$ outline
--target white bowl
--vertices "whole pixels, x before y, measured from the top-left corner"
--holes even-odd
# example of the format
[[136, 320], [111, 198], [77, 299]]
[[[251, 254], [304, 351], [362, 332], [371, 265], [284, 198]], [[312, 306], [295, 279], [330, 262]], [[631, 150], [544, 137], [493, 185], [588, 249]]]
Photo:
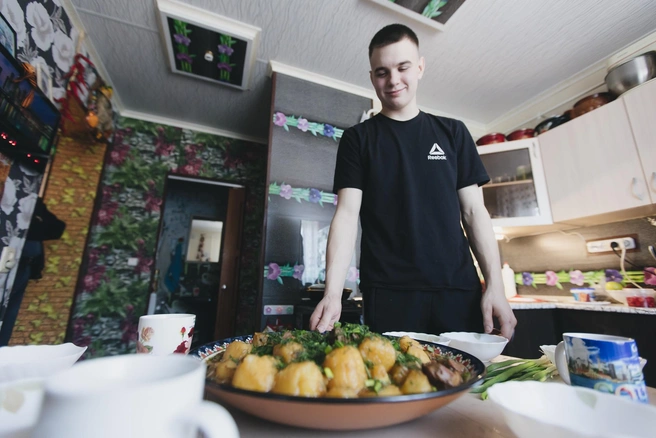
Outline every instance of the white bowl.
[[448, 332], [439, 334], [451, 340], [450, 346], [461, 350], [473, 355], [482, 361], [487, 362], [499, 355], [500, 355], [508, 341], [506, 338], [496, 335], [465, 332]]
[[617, 437], [653, 437], [656, 430], [656, 407], [586, 388], [571, 386], [560, 383], [546, 383], [527, 381], [501, 383], [491, 386], [488, 390], [488, 398], [499, 406], [509, 427], [519, 438], [528, 437], [532, 438]]
[[26, 379], [16, 381], [0, 383], [0, 437], [22, 438], [31, 436], [31, 430], [36, 423], [40, 410], [44, 394], [44, 379]]
[[72, 366], [80, 357], [85, 352], [87, 347], [79, 347], [71, 343], [56, 345], [40, 345], [22, 346], [0, 347], [0, 383], [8, 382], [26, 379], [41, 378], [46, 378], [58, 372], [66, 369]]
[[420, 341], [429, 342], [449, 346], [451, 340], [442, 336], [434, 335], [430, 334], [413, 332], [394, 331], [392, 332], [386, 332], [382, 335], [397, 337], [409, 336], [411, 338]]

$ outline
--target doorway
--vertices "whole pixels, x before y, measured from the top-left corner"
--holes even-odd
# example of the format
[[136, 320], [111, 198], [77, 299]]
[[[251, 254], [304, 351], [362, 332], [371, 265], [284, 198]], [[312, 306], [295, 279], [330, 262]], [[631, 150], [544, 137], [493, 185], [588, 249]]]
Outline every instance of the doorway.
[[206, 179], [169, 175], [166, 180], [154, 265], [153, 279], [151, 283], [148, 313], [191, 313], [196, 315], [193, 347], [216, 340], [233, 336], [237, 306], [239, 261], [245, 192], [244, 186]]

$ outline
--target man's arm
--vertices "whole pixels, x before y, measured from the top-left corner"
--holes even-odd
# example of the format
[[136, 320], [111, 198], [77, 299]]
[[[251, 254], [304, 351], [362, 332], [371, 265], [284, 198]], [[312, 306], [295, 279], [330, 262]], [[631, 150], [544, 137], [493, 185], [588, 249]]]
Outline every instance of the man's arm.
[[338, 204], [330, 228], [327, 247], [326, 274], [326, 287], [323, 298], [317, 305], [310, 319], [310, 328], [323, 332], [331, 330], [340, 317], [341, 313], [341, 298], [347, 271], [350, 263], [357, 235], [358, 225], [358, 219], [362, 198], [362, 191], [354, 188], [345, 188], [338, 191]]
[[481, 189], [475, 184], [458, 190], [462, 220], [470, 244], [478, 262], [486, 282], [486, 290], [481, 301], [485, 332], [490, 333], [493, 328], [493, 316], [497, 317], [501, 325], [501, 331], [504, 337], [511, 339], [517, 322], [511, 309], [505, 297], [500, 267], [500, 258], [498, 248], [489, 214], [485, 206]]

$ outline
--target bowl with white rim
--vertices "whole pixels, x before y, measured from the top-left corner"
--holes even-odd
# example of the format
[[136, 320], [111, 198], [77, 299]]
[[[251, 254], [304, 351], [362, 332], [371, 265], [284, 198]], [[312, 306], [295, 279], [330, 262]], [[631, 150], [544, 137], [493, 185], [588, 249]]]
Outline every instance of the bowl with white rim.
[[450, 346], [466, 352], [473, 355], [482, 361], [487, 362], [501, 354], [509, 340], [502, 336], [481, 333], [467, 332], [446, 332], [439, 335], [451, 340]]
[[420, 341], [429, 342], [449, 346], [451, 341], [451, 340], [445, 337], [431, 334], [421, 333], [416, 332], [394, 331], [382, 333], [386, 336], [396, 337], [400, 338], [404, 336], [408, 336], [413, 339]]
[[82, 355], [86, 351], [87, 347], [79, 347], [72, 343], [66, 343], [57, 345], [24, 345], [4, 347], [0, 347], [0, 383], [27, 379], [42, 378], [46, 378], [60, 371], [70, 368]]
[[488, 389], [488, 398], [499, 407], [509, 428], [520, 438], [526, 437], [535, 438], [632, 437], [640, 438], [653, 437], [656, 429], [656, 406], [635, 402], [621, 396], [604, 393], [592, 389], [567, 385], [560, 383], [552, 383], [529, 381], [520, 382], [511, 381], [494, 385]]

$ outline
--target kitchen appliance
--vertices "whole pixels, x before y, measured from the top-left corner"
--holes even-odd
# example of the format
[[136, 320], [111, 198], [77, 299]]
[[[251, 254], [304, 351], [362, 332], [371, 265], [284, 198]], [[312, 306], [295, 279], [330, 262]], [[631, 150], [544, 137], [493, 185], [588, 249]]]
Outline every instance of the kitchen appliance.
[[492, 144], [505, 142], [506, 138], [504, 134], [500, 133], [491, 133], [485, 135], [477, 140], [476, 143], [477, 146], [480, 146]]
[[630, 59], [610, 69], [605, 78], [606, 84], [610, 92], [617, 96], [656, 77], [656, 51], [651, 51]]
[[602, 92], [601, 93], [597, 93], [587, 96], [575, 103], [572, 112], [572, 118], [576, 118], [602, 106], [614, 100], [614, 97], [610, 93]]
[[511, 141], [523, 139], [530, 138], [534, 137], [534, 130], [529, 128], [525, 129], [521, 129], [514, 131], [505, 138], [509, 141]]

